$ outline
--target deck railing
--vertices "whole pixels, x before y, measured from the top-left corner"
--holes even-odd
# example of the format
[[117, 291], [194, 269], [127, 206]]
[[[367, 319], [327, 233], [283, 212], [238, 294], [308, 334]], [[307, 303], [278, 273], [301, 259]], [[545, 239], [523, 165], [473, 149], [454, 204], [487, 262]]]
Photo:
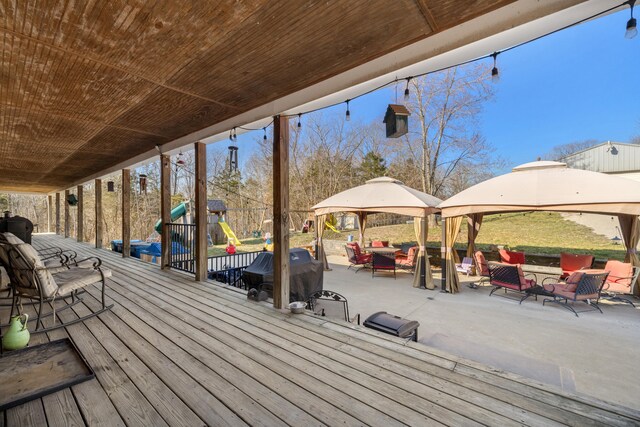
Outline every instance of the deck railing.
[[195, 274], [195, 236], [196, 228], [195, 224], [188, 224], [170, 223], [167, 224], [171, 242], [171, 247], [169, 261], [171, 268], [184, 271]]
[[245, 287], [240, 279], [243, 271], [253, 262], [261, 251], [257, 251], [253, 252], [239, 253], [231, 255], [214, 256], [208, 258], [208, 266], [209, 278], [232, 286], [243, 288]]

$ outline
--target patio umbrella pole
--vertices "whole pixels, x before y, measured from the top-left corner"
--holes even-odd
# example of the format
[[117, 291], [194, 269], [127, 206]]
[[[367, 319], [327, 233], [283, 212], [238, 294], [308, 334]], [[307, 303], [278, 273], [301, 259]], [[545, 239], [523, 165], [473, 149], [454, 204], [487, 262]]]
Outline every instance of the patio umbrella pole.
[[441, 217], [441, 227], [442, 231], [441, 244], [441, 292], [445, 293], [447, 292], [446, 287], [447, 274], [446, 271], [446, 257], [447, 249], [446, 251], [447, 246], [446, 237], [446, 219], [443, 217]]

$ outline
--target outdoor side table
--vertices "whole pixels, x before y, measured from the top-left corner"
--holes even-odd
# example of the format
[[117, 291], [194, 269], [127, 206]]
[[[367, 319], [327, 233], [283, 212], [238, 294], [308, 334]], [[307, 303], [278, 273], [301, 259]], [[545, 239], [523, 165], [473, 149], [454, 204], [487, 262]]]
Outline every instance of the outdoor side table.
[[410, 338], [417, 343], [419, 322], [410, 320], [403, 319], [397, 316], [386, 313], [388, 312], [381, 311], [371, 315], [364, 321], [363, 326], [392, 335], [402, 338]]

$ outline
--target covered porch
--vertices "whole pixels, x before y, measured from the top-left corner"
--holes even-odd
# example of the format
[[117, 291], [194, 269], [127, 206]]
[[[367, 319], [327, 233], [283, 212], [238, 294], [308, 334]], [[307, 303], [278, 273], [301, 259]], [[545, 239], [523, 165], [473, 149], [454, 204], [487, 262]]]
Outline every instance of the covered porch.
[[[34, 237], [35, 247], [56, 245], [101, 257], [114, 276], [108, 280], [108, 298], [115, 308], [85, 322], [43, 335], [36, 335], [33, 342], [59, 339], [69, 334], [95, 371], [97, 378], [13, 408], [0, 415], [0, 424], [9, 426], [54, 425], [347, 425], [571, 425], [638, 425], [640, 413], [591, 398], [568, 393], [433, 350], [428, 347], [358, 327], [308, 315], [292, 315], [246, 299], [245, 294], [208, 282], [194, 282], [190, 276], [152, 265], [54, 235], [38, 235]], [[63, 321], [97, 307], [98, 289], [90, 288], [81, 304], [57, 314]]]

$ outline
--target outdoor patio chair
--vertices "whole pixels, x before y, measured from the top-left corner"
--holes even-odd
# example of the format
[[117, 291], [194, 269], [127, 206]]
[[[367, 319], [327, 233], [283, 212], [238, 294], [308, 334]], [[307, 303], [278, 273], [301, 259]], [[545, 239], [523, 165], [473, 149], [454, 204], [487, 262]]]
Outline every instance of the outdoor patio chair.
[[[1, 243], [0, 248], [0, 258], [7, 261], [7, 272], [9, 276], [13, 293], [13, 300], [11, 317], [16, 310], [21, 313], [23, 299], [32, 302], [36, 311], [36, 326], [32, 333], [42, 333], [83, 321], [110, 309], [113, 305], [105, 306], [105, 293], [106, 278], [111, 277], [111, 271], [101, 267], [102, 261], [94, 256], [77, 262], [81, 263], [92, 262], [93, 268], [67, 268], [52, 274], [51, 270], [47, 268], [36, 250], [30, 245], [25, 243], [17, 244]], [[68, 308], [80, 302], [78, 295], [83, 288], [95, 284], [101, 284], [101, 299], [102, 307], [97, 311], [69, 322], [56, 324], [56, 317], [55, 313]], [[53, 316], [53, 326], [45, 327], [43, 319], [49, 316]], [[52, 310], [47, 313], [43, 313], [43, 306], [46, 302], [52, 305]], [[64, 302], [64, 306], [56, 310], [55, 303], [58, 298]]]
[[418, 246], [413, 246], [408, 250], [408, 254], [405, 256], [395, 254], [395, 261], [397, 268], [403, 269], [411, 271], [415, 268], [417, 258]]
[[560, 255], [560, 266], [563, 272], [561, 278], [563, 279], [567, 277], [574, 272], [583, 269], [587, 269], [591, 268], [594, 260], [594, 256], [590, 255], [585, 255], [573, 254], [561, 252]]
[[362, 255], [358, 256], [354, 248], [347, 245], [345, 248], [347, 253], [347, 257], [350, 264], [347, 269], [357, 266], [361, 266], [361, 268], [355, 269], [356, 273], [362, 269], [368, 268], [371, 261], [371, 254]]
[[500, 249], [499, 252], [501, 258], [501, 262], [514, 265], [519, 264], [525, 264], [525, 253], [521, 252], [511, 251], [503, 249]]
[[477, 273], [480, 277], [480, 279], [476, 286], [480, 286], [484, 282], [489, 281], [490, 275], [488, 264], [484, 255], [481, 251], [476, 251], [474, 254], [475, 262], [477, 270]]
[[532, 294], [526, 292], [526, 290], [531, 288], [536, 285], [535, 279], [526, 279], [520, 265], [514, 265], [502, 263], [488, 263], [488, 267], [490, 276], [490, 284], [494, 286], [489, 295], [490, 297], [497, 289], [503, 289], [506, 295], [507, 291], [512, 291], [520, 293], [525, 295], [519, 301], [520, 304]]
[[456, 264], [455, 263], [457, 272], [461, 272], [467, 274], [465, 275], [469, 276], [473, 268], [473, 262], [472, 258], [468, 257], [464, 257], [462, 261], [462, 263]]
[[[550, 302], [558, 304], [572, 312], [578, 317], [578, 312], [597, 310], [603, 313], [598, 304], [602, 289], [609, 273], [608, 272], [592, 273], [580, 271], [574, 273], [566, 280], [568, 281], [552, 284], [544, 284], [543, 288], [547, 293], [551, 294], [553, 298], [547, 298], [543, 300], [543, 305]], [[586, 310], [576, 311], [573, 304], [577, 302], [583, 302], [592, 308], [592, 310]]]
[[394, 253], [373, 253], [372, 261], [371, 265], [372, 271], [372, 278], [377, 270], [388, 271], [393, 272], [395, 280], [396, 276], [396, 262]]
[[612, 301], [627, 303], [634, 307], [636, 306], [630, 299], [620, 297], [620, 295], [634, 295], [634, 288], [640, 274], [640, 267], [633, 267], [631, 263], [626, 263], [614, 260], [609, 260], [606, 264], [604, 270], [609, 273], [602, 290], [603, 294], [602, 298]]
[[371, 242], [371, 246], [374, 247], [388, 247], [389, 245], [389, 241], [382, 241], [374, 240]]
[[328, 290], [322, 290], [316, 292], [309, 297], [306, 308], [312, 311], [315, 315], [343, 320], [352, 323], [356, 322], [360, 326], [360, 314], [356, 314], [352, 319], [349, 314], [348, 303], [346, 298], [339, 294]]

